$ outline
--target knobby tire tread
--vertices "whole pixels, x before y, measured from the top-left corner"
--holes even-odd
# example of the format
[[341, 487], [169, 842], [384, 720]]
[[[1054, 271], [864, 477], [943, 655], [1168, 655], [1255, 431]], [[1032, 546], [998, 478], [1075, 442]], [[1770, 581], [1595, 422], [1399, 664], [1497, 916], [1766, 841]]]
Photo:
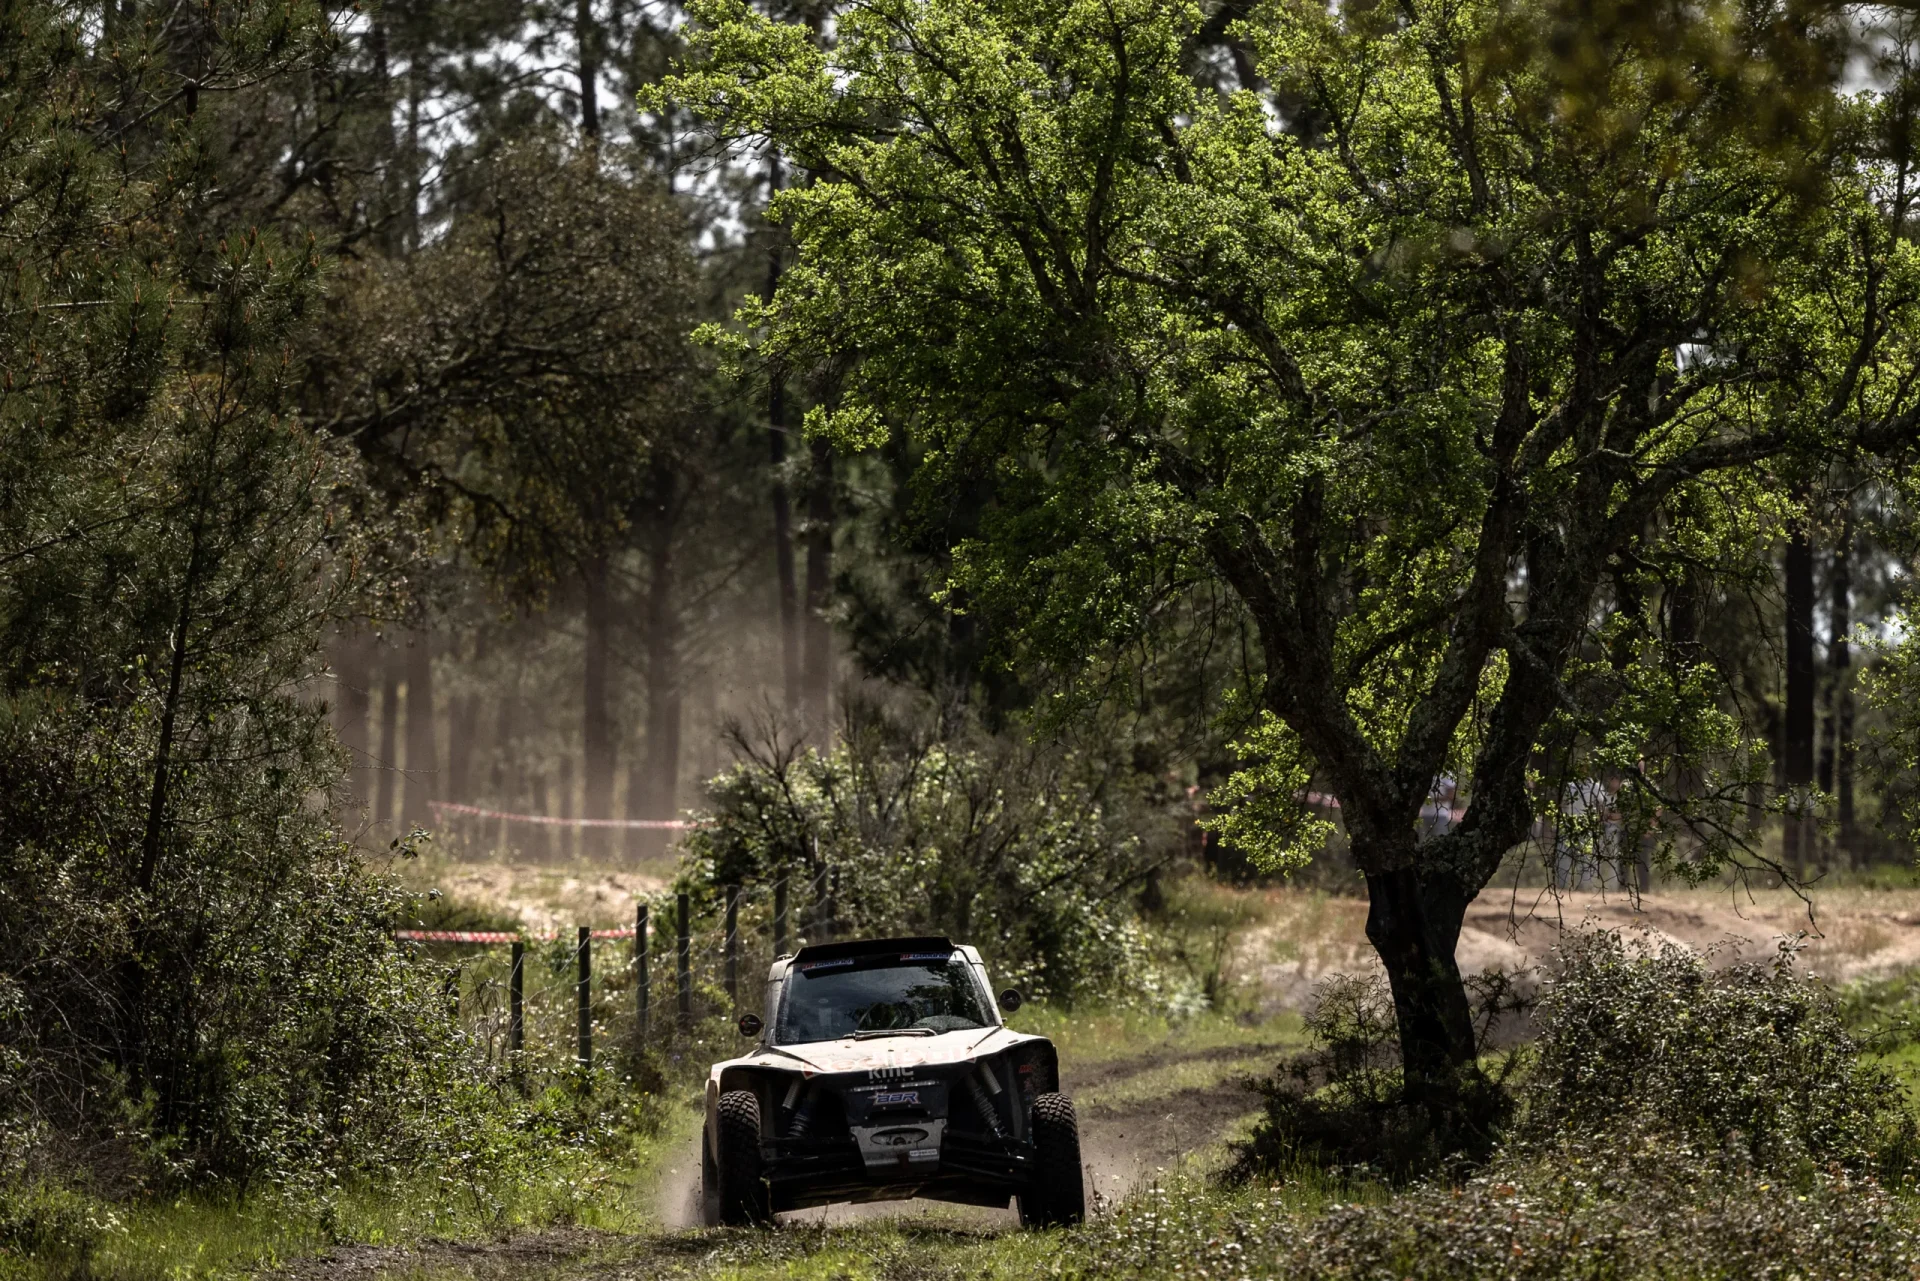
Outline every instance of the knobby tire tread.
[[1032, 1135], [1035, 1151], [1036, 1175], [1030, 1210], [1023, 1196], [1023, 1218], [1036, 1227], [1068, 1226], [1082, 1222], [1086, 1215], [1076, 1111], [1070, 1097], [1056, 1093], [1043, 1093], [1036, 1098], [1032, 1110]]
[[761, 1225], [771, 1221], [767, 1187], [762, 1177], [759, 1106], [756, 1096], [748, 1091], [729, 1091], [718, 1099], [716, 1144], [720, 1176], [720, 1216], [723, 1223], [734, 1226]]

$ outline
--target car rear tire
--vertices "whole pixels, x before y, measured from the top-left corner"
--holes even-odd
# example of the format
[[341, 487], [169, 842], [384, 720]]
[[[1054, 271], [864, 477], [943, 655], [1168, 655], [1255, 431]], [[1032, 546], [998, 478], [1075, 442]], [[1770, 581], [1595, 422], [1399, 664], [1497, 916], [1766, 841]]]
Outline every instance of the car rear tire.
[[1068, 1226], [1081, 1223], [1086, 1215], [1076, 1111], [1070, 1098], [1054, 1092], [1037, 1096], [1031, 1114], [1031, 1131], [1035, 1155], [1035, 1177], [1032, 1186], [1018, 1198], [1022, 1226], [1037, 1228]]
[[760, 1117], [757, 1097], [750, 1091], [731, 1091], [718, 1098], [714, 1152], [718, 1167], [718, 1217], [723, 1224], [734, 1226], [760, 1225], [770, 1222], [769, 1194], [762, 1167]]

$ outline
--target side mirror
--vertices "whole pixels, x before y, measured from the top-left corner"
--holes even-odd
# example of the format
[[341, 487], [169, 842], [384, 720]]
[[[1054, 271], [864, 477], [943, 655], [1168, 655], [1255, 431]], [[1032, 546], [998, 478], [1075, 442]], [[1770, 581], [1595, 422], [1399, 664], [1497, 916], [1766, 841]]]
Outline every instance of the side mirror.
[[740, 1016], [737, 1025], [741, 1035], [749, 1037], [759, 1036], [764, 1026], [760, 1016], [750, 1012]]
[[1021, 993], [1018, 989], [1010, 988], [999, 994], [998, 1002], [1003, 1012], [1009, 1014], [1018, 1010], [1025, 1001]]

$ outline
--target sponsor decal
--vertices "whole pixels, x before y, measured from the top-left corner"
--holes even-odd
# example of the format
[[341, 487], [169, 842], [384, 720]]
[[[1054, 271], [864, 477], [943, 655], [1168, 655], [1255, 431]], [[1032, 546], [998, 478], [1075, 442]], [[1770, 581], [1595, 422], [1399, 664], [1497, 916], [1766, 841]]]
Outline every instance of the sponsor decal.
[[952, 959], [954, 954], [950, 952], [928, 952], [926, 953], [912, 953], [902, 954], [900, 958], [903, 961], [928, 961], [932, 960], [945, 961]]
[[910, 1066], [871, 1067], [868, 1071], [868, 1080], [873, 1081], [901, 1080], [909, 1076], [918, 1069]]
[[875, 1095], [873, 1102], [875, 1106], [884, 1106], [908, 1104], [918, 1105], [920, 1101], [920, 1094], [917, 1090], [880, 1093]]
[[849, 957], [837, 959], [812, 962], [804, 964], [799, 967], [803, 973], [809, 973], [816, 970], [844, 967], [853, 965], [856, 958]]

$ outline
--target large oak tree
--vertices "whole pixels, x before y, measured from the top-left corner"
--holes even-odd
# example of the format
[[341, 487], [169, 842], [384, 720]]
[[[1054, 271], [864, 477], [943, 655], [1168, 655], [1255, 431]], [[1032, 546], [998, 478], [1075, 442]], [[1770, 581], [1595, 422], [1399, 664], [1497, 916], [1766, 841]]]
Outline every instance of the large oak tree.
[[[1367, 931], [1392, 983], [1410, 1099], [1449, 1107], [1475, 1088], [1475, 1037], [1454, 950], [1466, 907], [1572, 776], [1607, 771], [1630, 811], [1663, 824], [1662, 856], [1704, 876], [1738, 850], [1738, 764], [1754, 754], [1665, 624], [1677, 599], [1706, 592], [1719, 557], [1787, 520], [1793, 483], [1836, 453], [1882, 456], [1911, 442], [1917, 401], [1907, 331], [1914, 301], [1904, 95], [1850, 99], [1836, 88], [1850, 33], [1836, 14], [1784, 3], [1635, 6], [1411, 0], [1392, 5], [1267, 4], [1234, 29], [1255, 60], [1254, 87], [1223, 94], [1192, 68], [1204, 14], [1178, 0], [865, 0], [839, 10], [828, 38], [763, 19], [737, 0], [708, 0], [696, 60], [668, 90], [742, 142], [769, 139], [815, 177], [779, 197], [798, 260], [734, 340], [784, 364], [834, 370], [839, 396], [811, 425], [848, 447], [906, 442], [929, 521], [955, 493], [991, 490], [990, 510], [953, 552], [953, 598], [1016, 635], [1018, 657], [1064, 674], [1123, 654], [1172, 595], [1227, 588], [1256, 638], [1244, 724], [1255, 767], [1233, 789], [1278, 862], [1299, 857], [1297, 796], [1309, 782], [1336, 798], [1371, 900]], [[1458, 777], [1464, 817], [1445, 834], [1421, 838], [1420, 808], [1446, 776]]]

